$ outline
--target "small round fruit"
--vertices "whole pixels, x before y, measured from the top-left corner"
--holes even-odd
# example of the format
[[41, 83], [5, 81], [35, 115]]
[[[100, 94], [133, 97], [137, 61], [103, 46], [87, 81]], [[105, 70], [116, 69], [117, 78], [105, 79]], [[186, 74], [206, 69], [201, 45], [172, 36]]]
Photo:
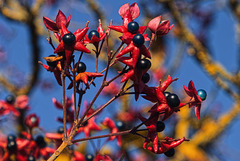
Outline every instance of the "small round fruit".
[[200, 97], [202, 100], [203, 102], [205, 100], [207, 96], [207, 92], [205, 90], [201, 89], [200, 88], [197, 92], [197, 93]]
[[163, 93], [166, 99], [171, 93], [169, 92], [163, 92]]
[[33, 155], [29, 155], [31, 156], [28, 156], [28, 160], [26, 161], [36, 161], [35, 157]]
[[64, 133], [64, 127], [62, 126], [60, 126], [57, 131], [57, 133], [62, 134]]
[[116, 121], [115, 124], [118, 129], [119, 131], [120, 129], [120, 131], [125, 129], [125, 123], [121, 121]]
[[85, 157], [86, 161], [93, 161], [94, 157], [92, 154], [86, 154]]
[[170, 108], [178, 107], [180, 103], [180, 101], [177, 95], [175, 94], [172, 94], [168, 95], [166, 99], [167, 99], [167, 104], [168, 104]]
[[148, 83], [150, 79], [150, 75], [148, 73], [144, 73], [146, 74], [143, 74], [142, 79], [141, 79], [144, 83]]
[[36, 137], [38, 138], [35, 139], [36, 144], [41, 148], [42, 148], [46, 147], [46, 143], [43, 136], [40, 135]]
[[8, 142], [12, 141], [16, 141], [16, 136], [12, 134], [8, 135], [7, 138]]
[[75, 44], [73, 43], [77, 40], [76, 39], [75, 35], [70, 32], [71, 33], [68, 33], [64, 35], [63, 35], [62, 39], [64, 43], [64, 44], [69, 45]]
[[11, 95], [8, 95], [5, 100], [8, 104], [13, 104], [15, 101], [15, 96]]
[[130, 33], [134, 34], [138, 32], [139, 28], [139, 24], [138, 23], [133, 21], [134, 22], [129, 22], [127, 28]]
[[146, 69], [150, 69], [151, 65], [151, 62], [147, 59], [141, 59], [136, 63], [138, 64], [136, 64], [138, 69], [145, 70]]
[[93, 36], [94, 35], [99, 38], [100, 36], [98, 32], [99, 31], [93, 30], [89, 32], [88, 36], [89, 40], [91, 40]]
[[135, 46], [139, 47], [143, 45], [145, 41], [145, 40], [142, 34], [137, 34], [132, 38], [134, 39], [132, 39]]
[[[53, 62], [46, 61], [48, 65], [48, 66], [52, 67], [56, 67], [58, 63], [57, 61], [53, 61]], [[55, 55], [50, 55], [47, 57], [55, 57]]]
[[162, 132], [165, 128], [165, 123], [161, 121], [158, 121], [156, 125], [156, 128], [157, 132]]
[[8, 141], [7, 144], [7, 149], [9, 152], [13, 152], [13, 151], [17, 150], [17, 145], [16, 141], [10, 140], [12, 141]]
[[88, 125], [88, 121], [84, 121], [82, 125], [83, 125], [83, 127]]
[[86, 71], [86, 67], [85, 63], [81, 62], [80, 61], [77, 67], [77, 72], [80, 73], [85, 72]]
[[175, 149], [173, 148], [164, 153], [167, 157], [173, 157], [175, 153]]

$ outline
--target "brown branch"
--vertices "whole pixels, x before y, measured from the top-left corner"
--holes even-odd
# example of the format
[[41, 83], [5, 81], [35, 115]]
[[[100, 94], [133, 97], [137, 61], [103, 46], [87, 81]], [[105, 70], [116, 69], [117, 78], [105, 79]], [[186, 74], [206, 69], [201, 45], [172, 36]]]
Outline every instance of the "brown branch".
[[237, 18], [239, 22], [240, 20], [240, 13], [239, 9], [240, 5], [239, 1], [235, 0], [231, 0], [229, 1], [230, 7]]
[[[18, 95], [29, 94], [36, 83], [38, 79], [39, 67], [38, 61], [40, 57], [40, 48], [38, 42], [39, 44], [39, 37], [37, 29], [38, 24], [36, 24], [36, 22], [37, 16], [31, 12], [30, 7], [29, 9], [27, 5], [24, 9], [24, 16], [26, 11], [27, 13], [27, 15], [25, 20], [19, 20], [16, 15], [15, 17], [16, 18], [11, 20], [14, 20], [19, 21], [24, 23], [28, 26], [29, 36], [30, 34], [29, 39], [30, 39], [29, 43], [31, 47], [32, 61], [32, 72], [31, 72], [29, 81], [26, 84], [26, 85], [20, 88], [15, 85], [10, 83], [10, 81], [2, 76], [0, 78], [0, 83], [8, 90], [16, 95]], [[4, 16], [11, 19], [8, 14], [4, 14], [4, 7], [1, 7], [0, 10]], [[13, 6], [15, 5], [10, 5], [10, 7]]]

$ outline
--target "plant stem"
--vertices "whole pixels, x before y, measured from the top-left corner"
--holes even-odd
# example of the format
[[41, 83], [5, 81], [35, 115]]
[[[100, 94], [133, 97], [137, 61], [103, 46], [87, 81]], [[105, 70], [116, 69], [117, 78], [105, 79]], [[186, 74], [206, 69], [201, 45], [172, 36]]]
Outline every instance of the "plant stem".
[[66, 104], [66, 100], [65, 87], [65, 73], [67, 65], [66, 63], [64, 66], [64, 68], [62, 72], [62, 82], [63, 96], [63, 116], [64, 130], [64, 140], [67, 136], [67, 129], [66, 125], [67, 119]]

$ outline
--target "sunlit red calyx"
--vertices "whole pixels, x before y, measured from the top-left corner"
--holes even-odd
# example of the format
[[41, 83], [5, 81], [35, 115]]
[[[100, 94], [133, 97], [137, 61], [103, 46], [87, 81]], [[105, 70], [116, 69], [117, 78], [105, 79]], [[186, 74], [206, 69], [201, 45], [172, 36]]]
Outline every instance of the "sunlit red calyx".
[[36, 114], [32, 114], [28, 115], [25, 119], [25, 124], [28, 128], [32, 129], [32, 128], [40, 126], [39, 125], [39, 121], [40, 121], [38, 117], [37, 118]]
[[[195, 114], [199, 120], [200, 118], [200, 114], [201, 104], [203, 100], [201, 98], [198, 94], [197, 90], [195, 88], [193, 81], [191, 80], [188, 85], [188, 87], [184, 86], [183, 87], [188, 96], [192, 97], [191, 98], [191, 101], [189, 101], [189, 108], [196, 106], [195, 107]], [[202, 97], [205, 98], [206, 98], [206, 92], [200, 91], [202, 92], [199, 92]]]
[[62, 23], [65, 27], [68, 27], [69, 23], [70, 23], [71, 15], [68, 16], [68, 20], [66, 17], [62, 12], [63, 11], [59, 10], [57, 15], [56, 18], [56, 22], [55, 22], [50, 19], [46, 17], [43, 17], [43, 21], [46, 27], [47, 28], [52, 31], [55, 32], [60, 32]]
[[163, 36], [167, 34], [173, 27], [175, 25], [171, 25], [170, 27], [169, 22], [170, 21], [166, 20], [161, 21], [161, 16], [159, 16], [153, 19], [148, 23], [148, 27], [152, 33], [157, 35], [158, 36]]
[[[123, 33], [123, 34], [120, 38], [123, 42], [127, 44], [131, 43], [132, 40], [135, 34], [143, 34], [145, 31], [147, 27], [148, 26], [139, 26], [137, 22], [133, 21], [134, 19], [138, 17], [140, 13], [138, 5], [135, 3], [133, 3], [130, 7], [129, 4], [125, 4], [119, 9], [119, 13], [123, 20], [123, 25], [121, 26], [112, 26], [114, 25], [109, 26], [109, 28], [119, 32]], [[147, 34], [142, 35], [144, 36], [145, 41], [149, 41], [149, 39], [147, 36]]]
[[62, 33], [63, 37], [58, 46], [54, 51], [54, 53], [66, 52], [65, 53], [65, 55], [67, 64], [70, 64], [70, 62], [72, 58], [72, 54], [73, 54], [75, 50], [80, 51], [87, 53], [90, 53], [90, 50], [87, 49], [81, 40], [83, 40], [89, 28], [87, 27], [86, 27], [81, 30], [81, 29], [76, 30], [72, 35], [63, 24], [62, 26], [61, 24]]
[[120, 51], [116, 57], [117, 58], [119, 58], [126, 54], [130, 53], [131, 51], [132, 55], [131, 57], [133, 58], [132, 66], [135, 67], [136, 64], [139, 59], [141, 59], [141, 57], [142, 55], [150, 59], [151, 59], [151, 57], [150, 53], [146, 47], [144, 46], [146, 45], [143, 45], [139, 47], [135, 46], [133, 43], [132, 41], [130, 44], [121, 51]]
[[[119, 131], [114, 121], [107, 117], [106, 117], [103, 122], [103, 125], [107, 126], [111, 131], [111, 133], [115, 133]], [[117, 138], [117, 143], [120, 147], [121, 145], [121, 136], [119, 135], [117, 136], [113, 136], [109, 137], [109, 140], [115, 140], [113, 139]]]
[[[104, 75], [100, 73], [83, 72], [82, 72], [76, 75], [76, 83], [80, 83], [81, 81], [85, 84], [88, 89], [89, 87], [88, 80], [89, 82], [92, 78], [97, 77], [101, 77]], [[73, 82], [71, 82], [68, 87], [68, 89], [71, 89], [73, 86]]]
[[137, 18], [140, 14], [140, 11], [138, 6], [136, 2], [135, 2], [129, 6], [129, 3], [127, 3], [123, 5], [120, 7], [118, 12], [119, 14], [123, 19], [123, 26], [125, 26], [127, 28], [128, 23], [132, 21]]
[[147, 119], [140, 115], [139, 116], [138, 118], [145, 124], [148, 130], [147, 139], [146, 137], [145, 141], [143, 145], [143, 148], [146, 149], [148, 144], [151, 142], [153, 143], [153, 148], [156, 153], [158, 149], [159, 144], [158, 146], [158, 138], [157, 127], [156, 127], [159, 116], [159, 114], [157, 113], [151, 113], [150, 117]]
[[89, 137], [91, 132], [94, 131], [99, 131], [102, 129], [96, 124], [95, 119], [95, 117], [93, 117], [87, 121], [89, 122], [84, 126], [79, 128], [78, 133], [83, 132], [84, 132], [85, 136], [88, 137]]
[[[62, 85], [61, 74], [62, 66], [61, 68], [61, 63], [62, 62], [58, 61], [56, 66], [50, 66], [46, 65], [39, 61], [39, 65], [40, 64], [48, 71], [53, 72], [58, 84], [61, 86]], [[66, 73], [66, 75], [70, 76], [70, 74], [67, 70]]]
[[85, 36], [85, 38], [84, 42], [86, 43], [90, 43], [94, 44], [97, 49], [98, 47], [99, 42], [105, 38], [106, 36], [107, 30], [106, 33], [104, 32], [100, 19], [99, 21], [99, 25], [97, 30], [92, 30], [88, 33], [89, 34]]
[[169, 137], [165, 137], [165, 140], [160, 141], [160, 146], [156, 152], [153, 147], [147, 147], [148, 150], [153, 152], [157, 154], [161, 154], [167, 152], [172, 149], [180, 145], [182, 142], [187, 141], [189, 141], [184, 137], [181, 139], [174, 139]]

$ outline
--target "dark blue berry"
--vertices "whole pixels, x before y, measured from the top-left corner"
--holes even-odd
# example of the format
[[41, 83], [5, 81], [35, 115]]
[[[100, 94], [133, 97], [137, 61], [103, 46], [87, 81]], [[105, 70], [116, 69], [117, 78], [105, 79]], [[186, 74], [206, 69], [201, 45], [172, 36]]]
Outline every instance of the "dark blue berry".
[[133, 38], [133, 42], [135, 46], [139, 47], [143, 45], [145, 41], [145, 40], [142, 34], [136, 34]]
[[151, 65], [151, 62], [147, 59], [141, 59], [136, 63], [138, 64], [136, 64], [138, 69], [145, 70], [146, 69], [150, 69]]
[[57, 131], [57, 133], [61, 134], [64, 133], [64, 127], [62, 126], [60, 126]]
[[197, 92], [197, 93], [200, 97], [202, 100], [203, 102], [205, 100], [207, 96], [207, 92], [205, 90], [201, 89], [200, 88]]
[[7, 144], [7, 149], [9, 152], [13, 152], [13, 151], [17, 150], [17, 145], [16, 141], [12, 140], [10, 141], [8, 141]]
[[11, 95], [8, 95], [5, 100], [8, 104], [13, 104], [15, 101], [15, 96]]
[[92, 154], [86, 154], [85, 157], [86, 161], [93, 161], [94, 157]]
[[86, 71], [86, 67], [85, 63], [81, 62], [80, 61], [77, 67], [77, 72], [80, 73], [85, 72]]
[[170, 108], [178, 107], [180, 103], [180, 101], [177, 95], [175, 94], [172, 94], [168, 95], [166, 99], [167, 99], [167, 104], [168, 104]]
[[63, 35], [62, 39], [64, 43], [64, 44], [69, 45], [75, 44], [73, 43], [77, 40], [76, 39], [75, 35], [70, 32], [71, 33], [68, 33], [64, 35]]
[[116, 121], [115, 124], [119, 131], [120, 130], [121, 131], [125, 129], [125, 123], [121, 121]]
[[138, 32], [139, 28], [139, 24], [138, 23], [133, 21], [134, 22], [129, 22], [127, 28], [130, 33], [134, 34]]
[[83, 125], [83, 127], [88, 125], [88, 121], [84, 121], [82, 125]]
[[161, 121], [158, 121], [156, 125], [156, 128], [157, 132], [162, 132], [165, 128], [165, 123]]
[[[53, 62], [46, 61], [48, 65], [48, 66], [53, 67], [57, 67], [55, 66], [59, 63], [57, 61], [53, 61]], [[55, 57], [55, 55], [50, 55], [47, 57]]]
[[144, 83], [148, 83], [150, 79], [150, 75], [148, 73], [144, 73], [146, 74], [143, 74], [142, 79], [141, 79]]
[[8, 142], [12, 141], [16, 141], [16, 136], [12, 134], [8, 135], [7, 138]]
[[42, 148], [46, 147], [46, 143], [43, 136], [40, 135], [36, 137], [38, 138], [35, 139], [35, 141], [38, 146], [38, 147]]
[[93, 36], [94, 35], [99, 38], [100, 36], [98, 32], [99, 31], [93, 30], [89, 32], [88, 37], [90, 41]]
[[171, 157], [174, 156], [175, 152], [174, 148], [171, 149], [164, 153], [167, 157]]
[[163, 93], [166, 99], [171, 93], [169, 92], [163, 92]]
[[28, 160], [26, 161], [36, 161], [35, 157], [31, 155], [29, 157], [28, 155]]

